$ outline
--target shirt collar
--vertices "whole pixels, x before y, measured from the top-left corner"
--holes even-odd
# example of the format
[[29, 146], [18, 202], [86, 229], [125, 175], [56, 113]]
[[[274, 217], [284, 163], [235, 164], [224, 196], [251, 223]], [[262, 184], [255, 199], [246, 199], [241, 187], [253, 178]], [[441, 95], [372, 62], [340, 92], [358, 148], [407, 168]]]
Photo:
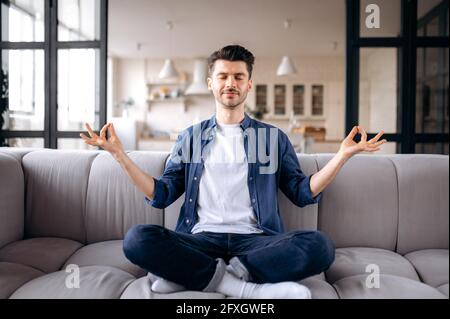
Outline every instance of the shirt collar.
[[[244, 132], [250, 125], [252, 120], [248, 115], [247, 113], [244, 113], [244, 119], [240, 122], [240, 126]], [[215, 128], [217, 124], [216, 121], [216, 115], [214, 114], [209, 120], [207, 126], [207, 128]]]

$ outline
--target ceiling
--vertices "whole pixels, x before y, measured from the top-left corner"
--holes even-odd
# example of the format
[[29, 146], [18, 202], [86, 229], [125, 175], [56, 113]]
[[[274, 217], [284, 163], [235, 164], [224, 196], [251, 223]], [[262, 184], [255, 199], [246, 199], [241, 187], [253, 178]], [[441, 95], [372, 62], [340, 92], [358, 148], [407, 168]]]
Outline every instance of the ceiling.
[[[267, 57], [279, 57], [286, 54], [293, 56], [343, 55], [345, 43], [345, 0], [141, 0], [109, 0], [109, 18], [108, 43], [110, 55], [120, 57], [137, 57], [160, 58], [169, 57], [184, 58], [205, 57], [215, 50], [229, 44], [241, 44], [258, 56]], [[285, 29], [284, 22], [288, 18], [291, 22], [290, 28]], [[167, 21], [173, 21], [172, 32], [167, 27]], [[139, 51], [137, 43], [141, 43]]]

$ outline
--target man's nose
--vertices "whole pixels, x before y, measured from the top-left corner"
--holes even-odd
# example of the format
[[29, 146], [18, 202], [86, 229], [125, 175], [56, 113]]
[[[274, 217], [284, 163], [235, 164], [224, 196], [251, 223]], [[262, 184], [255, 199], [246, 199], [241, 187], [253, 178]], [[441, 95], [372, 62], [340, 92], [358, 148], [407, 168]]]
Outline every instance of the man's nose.
[[226, 82], [226, 86], [229, 87], [234, 87], [236, 86], [236, 82], [233, 76], [228, 76]]

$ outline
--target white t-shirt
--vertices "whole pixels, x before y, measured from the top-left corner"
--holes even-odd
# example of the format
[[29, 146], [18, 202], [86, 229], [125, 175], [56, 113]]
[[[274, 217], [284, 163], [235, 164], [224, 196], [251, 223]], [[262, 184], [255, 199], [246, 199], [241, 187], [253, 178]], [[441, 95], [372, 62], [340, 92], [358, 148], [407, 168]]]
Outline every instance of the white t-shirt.
[[257, 225], [257, 221], [251, 203], [247, 180], [248, 174], [248, 164], [245, 152], [243, 138], [243, 132], [239, 124], [217, 124], [215, 137], [205, 154], [204, 167], [200, 181], [197, 204], [198, 222], [192, 229], [192, 233], [207, 231], [222, 233], [259, 233], [264, 232]]

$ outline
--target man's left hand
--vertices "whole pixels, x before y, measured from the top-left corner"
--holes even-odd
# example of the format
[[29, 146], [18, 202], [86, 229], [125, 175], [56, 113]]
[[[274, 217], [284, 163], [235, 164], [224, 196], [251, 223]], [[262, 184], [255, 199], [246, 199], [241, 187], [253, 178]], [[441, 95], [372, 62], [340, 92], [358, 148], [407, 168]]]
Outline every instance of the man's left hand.
[[[344, 157], [349, 158], [354, 155], [361, 152], [365, 151], [370, 152], [374, 152], [380, 150], [379, 146], [380, 146], [388, 141], [384, 139], [380, 141], [378, 141], [385, 131], [380, 131], [377, 135], [368, 141], [367, 140], [367, 135], [363, 128], [359, 126], [354, 126], [349, 134], [343, 141], [338, 152], [342, 154]], [[361, 134], [361, 139], [359, 143], [357, 143], [353, 140], [358, 132]]]

